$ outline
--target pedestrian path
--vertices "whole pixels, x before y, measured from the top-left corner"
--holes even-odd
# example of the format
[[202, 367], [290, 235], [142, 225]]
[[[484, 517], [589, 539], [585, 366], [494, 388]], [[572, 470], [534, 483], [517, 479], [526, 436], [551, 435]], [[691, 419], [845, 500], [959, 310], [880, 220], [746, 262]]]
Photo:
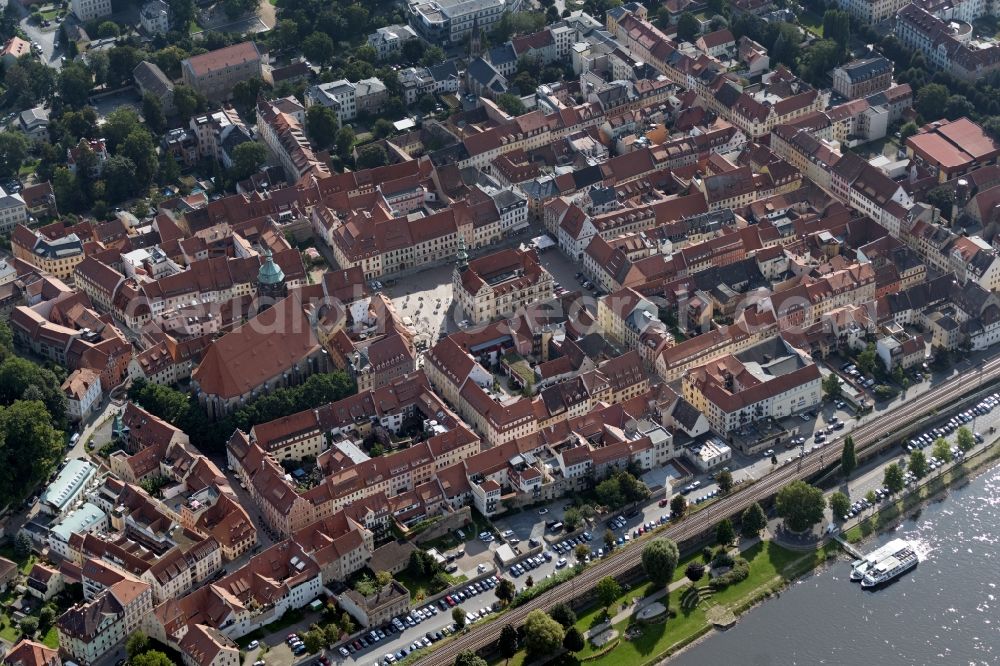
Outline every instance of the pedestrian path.
[[[631, 617], [644, 608], [658, 601], [670, 593], [691, 584], [686, 577], [673, 582], [665, 588], [661, 588], [652, 594], [637, 600], [632, 604], [622, 610], [608, 620], [592, 627], [585, 632], [584, 636], [588, 639], [599, 634], [617, 624]], [[731, 549], [734, 555], [747, 551], [762, 540], [758, 537], [750, 539], [742, 539], [738, 548]]]
[[837, 534], [832, 536], [833, 539], [839, 543], [844, 550], [852, 556], [857, 559], [861, 559], [862, 555], [859, 551], [844, 539], [843, 539], [841, 535]]

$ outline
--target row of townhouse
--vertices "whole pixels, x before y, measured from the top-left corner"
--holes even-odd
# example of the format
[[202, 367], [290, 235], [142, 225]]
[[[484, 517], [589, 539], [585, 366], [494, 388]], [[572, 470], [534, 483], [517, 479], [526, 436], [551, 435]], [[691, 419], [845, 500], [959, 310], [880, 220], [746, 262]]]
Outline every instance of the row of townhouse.
[[974, 30], [970, 23], [951, 20], [946, 22], [915, 3], [903, 5], [895, 15], [894, 33], [904, 46], [924, 54], [933, 67], [944, 70], [965, 81], [974, 82], [1000, 68], [1000, 45], [972, 43]]
[[428, 352], [424, 368], [432, 385], [483, 438], [491, 446], [534, 434], [541, 428], [564, 419], [574, 410], [586, 410], [598, 402], [619, 402], [648, 387], [648, 380], [642, 370], [642, 360], [636, 352], [627, 353], [575, 378], [548, 388], [536, 398], [495, 399], [488, 392], [495, 380], [484, 364], [492, 365], [512, 355], [532, 356], [532, 344], [530, 338], [514, 328], [523, 328], [516, 319], [489, 326], [472, 334], [456, 334], [441, 341]]

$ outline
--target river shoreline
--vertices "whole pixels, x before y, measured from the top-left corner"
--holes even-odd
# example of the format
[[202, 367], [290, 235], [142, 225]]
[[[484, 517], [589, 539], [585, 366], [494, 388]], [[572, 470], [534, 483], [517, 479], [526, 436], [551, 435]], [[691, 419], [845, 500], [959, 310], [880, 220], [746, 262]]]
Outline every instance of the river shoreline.
[[[966, 459], [922, 484], [909, 489], [895, 502], [882, 508], [864, 520], [876, 522], [874, 527], [851, 543], [855, 545], [864, 544], [888, 532], [896, 529], [915, 512], [919, 515], [928, 504], [943, 502], [947, 498], [948, 492], [964, 488], [977, 478], [995, 468], [1000, 458], [1000, 438], [975, 452]], [[743, 609], [733, 609], [738, 624], [746, 616], [767, 602], [780, 597], [782, 592], [793, 585], [802, 583], [821, 573], [841, 559], [850, 560], [841, 549], [840, 554], [827, 557], [806, 571], [786, 580], [779, 586], [760, 589], [760, 597]], [[714, 637], [718, 633], [724, 633], [729, 630], [709, 626], [706, 631], [677, 649], [651, 659], [648, 664], [666, 665], [680, 656]], [[892, 512], [889, 516], [879, 520], [884, 514]], [[850, 529], [860, 529], [860, 524]]]

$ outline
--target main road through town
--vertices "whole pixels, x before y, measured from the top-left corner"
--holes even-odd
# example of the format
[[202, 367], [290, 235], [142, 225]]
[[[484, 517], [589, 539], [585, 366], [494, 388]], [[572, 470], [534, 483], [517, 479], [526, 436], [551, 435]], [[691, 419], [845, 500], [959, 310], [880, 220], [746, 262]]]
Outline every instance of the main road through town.
[[[577, 576], [523, 605], [503, 614], [490, 623], [486, 623], [424, 655], [416, 661], [437, 664], [450, 664], [460, 652], [481, 650], [498, 640], [501, 629], [506, 624], [520, 625], [531, 611], [570, 601], [591, 588], [605, 576], [621, 577], [641, 566], [641, 546], [631, 545], [589, 566]], [[735, 516], [755, 502], [770, 498], [791, 481], [807, 478], [839, 459], [839, 451], [827, 448], [811, 451], [794, 463], [785, 465], [758, 481], [719, 500], [709, 507], [680, 522], [654, 532], [654, 536], [670, 538], [679, 543], [689, 540], [709, 530], [722, 518]], [[946, 406], [982, 386], [1000, 377], [1000, 357], [946, 380], [932, 391], [924, 394], [890, 412], [855, 428], [852, 434], [859, 459], [865, 457], [884, 444], [881, 440], [898, 432], [930, 411]]]

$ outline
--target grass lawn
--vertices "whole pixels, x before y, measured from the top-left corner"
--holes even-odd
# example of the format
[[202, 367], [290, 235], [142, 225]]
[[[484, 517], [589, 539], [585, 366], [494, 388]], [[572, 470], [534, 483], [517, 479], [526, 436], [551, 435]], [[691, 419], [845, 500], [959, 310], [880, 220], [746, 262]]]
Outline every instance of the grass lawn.
[[37, 559], [35, 555], [31, 554], [26, 558], [21, 558], [17, 557], [13, 547], [9, 545], [0, 546], [0, 556], [17, 563], [22, 574], [28, 574], [33, 566]]
[[193, 18], [189, 24], [189, 34], [194, 34], [201, 31], [201, 27]]
[[20, 177], [24, 177], [30, 175], [35, 172], [40, 162], [39, 160], [30, 160], [23, 164], [20, 168], [18, 174]]
[[810, 10], [802, 13], [799, 18], [799, 21], [802, 26], [820, 38], [822, 38], [824, 33], [823, 26], [823, 17]]
[[5, 614], [0, 617], [2, 617], [4, 626], [0, 630], [0, 637], [10, 643], [16, 643], [20, 636], [20, 632], [17, 628], [10, 625], [10, 618]]
[[[682, 608], [681, 598], [685, 588], [680, 588], [671, 593], [669, 606], [677, 614], [665, 622], [645, 625], [641, 635], [634, 640], [622, 639], [618, 646], [605, 655], [598, 656], [601, 650], [588, 642], [585, 648], [575, 656], [566, 656], [552, 663], [562, 666], [575, 666], [582, 663], [597, 666], [636, 666], [652, 663], [684, 646], [711, 628], [705, 612], [714, 605], [727, 607], [737, 613], [749, 606], [763, 594], [806, 572], [826, 559], [829, 552], [836, 552], [836, 547], [813, 553], [804, 553], [788, 550], [769, 541], [754, 546], [743, 554], [750, 563], [750, 576], [745, 580], [711, 596], [695, 607], [687, 610]], [[592, 608], [578, 615], [577, 627], [582, 633], [604, 620], [604, 609]], [[622, 603], [654, 592], [652, 583], [643, 583], [623, 593], [614, 606], [620, 608]], [[675, 574], [675, 581], [683, 577], [683, 570], [687, 563], [700, 557], [700, 552], [682, 559]], [[627, 619], [616, 624], [614, 628], [622, 638], [631, 621]], [[520, 653], [510, 661], [512, 665], [520, 665], [524, 659], [524, 653]], [[498, 659], [492, 663], [499, 664], [504, 660]]]
[[[395, 579], [406, 587], [410, 592], [411, 599], [415, 602], [426, 598], [433, 595], [430, 589], [431, 580], [424, 578], [417, 578], [412, 575], [407, 568], [403, 571], [394, 575]], [[467, 577], [463, 575], [455, 576], [444, 574], [448, 577], [450, 584], [455, 584], [466, 581]]]
[[58, 649], [59, 645], [59, 638], [57, 629], [54, 626], [49, 628], [49, 629], [42, 638], [41, 642], [48, 647], [54, 649]]

